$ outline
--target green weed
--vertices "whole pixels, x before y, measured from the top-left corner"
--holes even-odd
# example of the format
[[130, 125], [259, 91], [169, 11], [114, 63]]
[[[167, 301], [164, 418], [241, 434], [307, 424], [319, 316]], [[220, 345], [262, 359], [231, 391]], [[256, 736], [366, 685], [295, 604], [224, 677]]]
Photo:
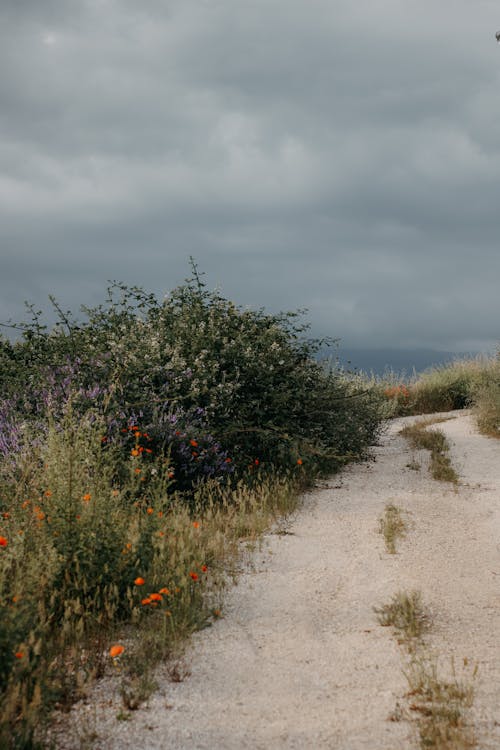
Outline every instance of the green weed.
[[415, 642], [421, 639], [430, 626], [431, 619], [429, 614], [423, 606], [420, 592], [416, 591], [407, 592], [401, 591], [395, 594], [389, 603], [379, 608], [374, 608], [380, 625], [393, 627], [400, 642], [405, 644], [411, 651], [415, 646]]

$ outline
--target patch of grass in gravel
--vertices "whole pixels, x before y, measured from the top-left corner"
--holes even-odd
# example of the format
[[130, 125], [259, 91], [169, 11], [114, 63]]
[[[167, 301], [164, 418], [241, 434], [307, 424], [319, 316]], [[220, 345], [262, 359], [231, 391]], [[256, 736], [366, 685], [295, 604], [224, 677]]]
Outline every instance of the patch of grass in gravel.
[[[438, 672], [437, 662], [435, 658], [420, 655], [412, 660], [405, 675], [408, 681], [410, 690], [407, 695], [409, 702], [408, 708], [416, 717], [416, 725], [421, 749], [434, 748], [438, 750], [464, 750], [476, 747], [476, 740], [473, 728], [467, 721], [467, 710], [472, 706], [474, 694], [472, 681], [465, 678], [461, 680], [457, 678], [453, 661], [452, 664], [452, 678], [448, 680], [441, 677]], [[477, 665], [472, 672], [472, 680], [477, 672]], [[468, 663], [464, 658], [464, 669]]]
[[[472, 706], [474, 694], [472, 681], [464, 677], [461, 681], [457, 678], [453, 660], [451, 679], [445, 679], [439, 674], [437, 658], [428, 654], [423, 643], [423, 636], [431, 627], [431, 616], [423, 604], [420, 592], [416, 591], [407, 592], [401, 591], [394, 595], [391, 601], [382, 607], [374, 608], [381, 626], [393, 626], [399, 644], [405, 645], [410, 654], [410, 662], [404, 673], [410, 689], [406, 695], [408, 702], [404, 709], [398, 704], [390, 719], [394, 721], [408, 720], [413, 722], [416, 729], [421, 750], [432, 748], [436, 750], [468, 750], [477, 746], [474, 731], [467, 718], [467, 710]], [[472, 680], [477, 675], [477, 665], [472, 672]], [[464, 671], [469, 662], [464, 658]]]
[[393, 504], [390, 503], [385, 506], [384, 514], [381, 518], [379, 527], [380, 533], [384, 536], [387, 552], [391, 554], [396, 554], [396, 540], [405, 536], [407, 527], [402, 515], [401, 509]]
[[450, 456], [448, 456], [450, 445], [444, 433], [440, 430], [430, 430], [426, 428], [431, 424], [434, 424], [439, 421], [446, 421], [446, 417], [438, 420], [423, 420], [407, 426], [400, 431], [400, 434], [407, 439], [414, 448], [425, 449], [431, 452], [430, 472], [433, 478], [439, 481], [444, 481], [456, 484], [458, 481], [458, 476], [451, 464]]
[[410, 651], [415, 648], [415, 641], [421, 639], [430, 626], [431, 618], [422, 601], [421, 593], [417, 591], [399, 591], [394, 595], [389, 603], [375, 610], [379, 624], [383, 626], [393, 626], [399, 643], [404, 643]]

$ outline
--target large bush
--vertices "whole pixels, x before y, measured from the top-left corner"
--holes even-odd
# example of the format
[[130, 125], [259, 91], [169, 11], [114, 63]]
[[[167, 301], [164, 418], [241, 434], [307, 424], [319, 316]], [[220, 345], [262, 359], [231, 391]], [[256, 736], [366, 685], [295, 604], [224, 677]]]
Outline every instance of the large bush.
[[236, 469], [238, 474], [252, 466], [290, 469], [301, 461], [305, 472], [331, 471], [353, 456], [360, 456], [375, 438], [380, 424], [379, 402], [373, 390], [317, 362], [314, 356], [323, 342], [305, 339], [306, 329], [297, 313], [270, 314], [242, 309], [216, 292], [207, 291], [194, 267], [195, 276], [161, 302], [138, 288], [112, 284], [106, 303], [94, 308], [82, 308], [86, 320], [77, 322], [54, 302], [60, 322], [50, 331], [42, 325], [39, 314], [33, 311], [33, 322], [23, 326], [23, 341], [13, 344], [3, 341], [0, 356], [2, 366], [3, 418], [17, 427], [13, 433], [19, 441], [20, 422], [37, 423], [42, 431], [47, 410], [57, 421], [70, 398], [75, 410], [97, 409], [106, 421], [105, 445], [128, 444], [121, 436], [134, 424], [153, 438], [153, 448], [170, 455], [176, 487], [185, 489], [208, 476], [228, 476]]

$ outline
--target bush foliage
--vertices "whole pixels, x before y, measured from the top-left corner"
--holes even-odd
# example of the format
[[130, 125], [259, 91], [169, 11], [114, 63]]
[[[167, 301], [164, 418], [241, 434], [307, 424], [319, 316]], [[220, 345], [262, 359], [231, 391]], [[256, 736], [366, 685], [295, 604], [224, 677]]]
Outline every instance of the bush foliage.
[[459, 409], [472, 408], [480, 411], [479, 424], [481, 429], [485, 429], [489, 419], [494, 428], [488, 431], [493, 435], [500, 410], [496, 411], [499, 398], [499, 357], [478, 357], [469, 359], [459, 359], [449, 364], [430, 368], [419, 375], [401, 383], [393, 377], [378, 382], [374, 387], [379, 388], [389, 403], [394, 416], [401, 416], [443, 412]]

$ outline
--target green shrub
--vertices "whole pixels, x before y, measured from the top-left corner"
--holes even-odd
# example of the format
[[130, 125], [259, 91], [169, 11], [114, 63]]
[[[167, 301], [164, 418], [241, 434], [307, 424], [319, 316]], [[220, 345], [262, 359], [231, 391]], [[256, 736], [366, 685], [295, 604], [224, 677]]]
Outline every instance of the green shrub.
[[487, 435], [495, 437], [500, 437], [500, 352], [489, 372], [488, 378], [484, 378], [476, 384], [473, 394], [476, 420], [479, 428], [481, 432]]
[[474, 403], [480, 388], [488, 383], [495, 373], [495, 358], [479, 356], [471, 359], [460, 359], [448, 364], [431, 368], [401, 384], [393, 377], [384, 379], [377, 385], [389, 403], [394, 416], [402, 416], [443, 412], [471, 407]]

